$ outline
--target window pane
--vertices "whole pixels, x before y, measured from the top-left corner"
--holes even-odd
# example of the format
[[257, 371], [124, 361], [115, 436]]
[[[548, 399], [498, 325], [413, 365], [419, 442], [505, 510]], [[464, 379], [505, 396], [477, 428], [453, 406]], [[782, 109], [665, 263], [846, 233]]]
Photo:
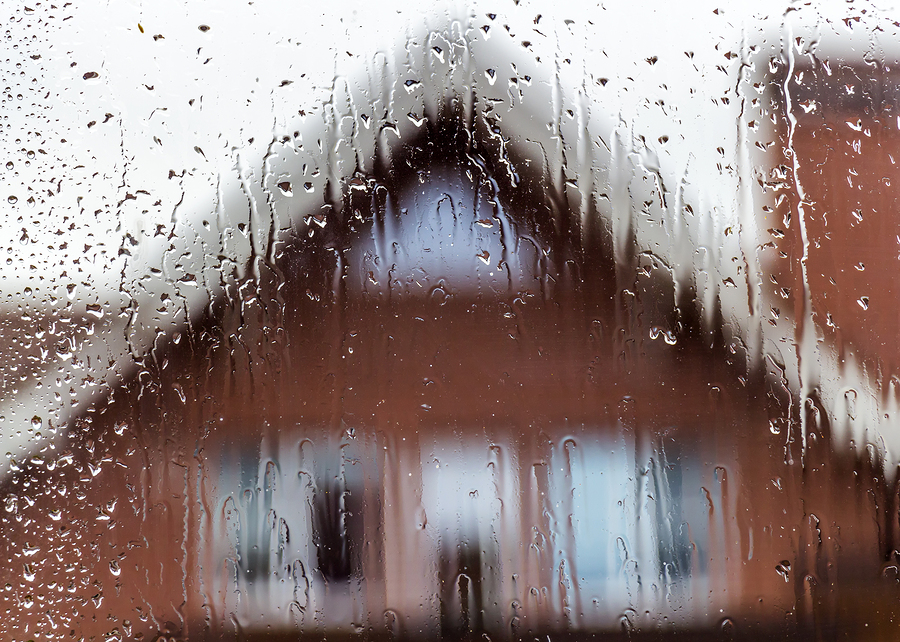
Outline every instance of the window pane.
[[166, 2], [8, 7], [2, 140], [5, 172], [0, 401], [3, 639], [244, 639], [293, 638], [506, 639], [646, 635], [752, 639], [762, 636], [893, 638], [900, 574], [895, 270], [900, 240], [895, 211], [899, 34], [892, 10], [868, 5], [835, 8], [759, 3], [693, 6], [614, 3], [560, 8], [545, 2], [443, 4], [433, 7]]

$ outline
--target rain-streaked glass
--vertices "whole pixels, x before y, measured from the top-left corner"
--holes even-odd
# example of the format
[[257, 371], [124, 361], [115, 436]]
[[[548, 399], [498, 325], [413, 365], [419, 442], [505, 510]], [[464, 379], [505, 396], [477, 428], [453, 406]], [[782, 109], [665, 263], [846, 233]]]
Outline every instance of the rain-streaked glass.
[[900, 259], [896, 143], [900, 138], [900, 25], [897, 8], [872, 3], [584, 4], [453, 2], [424, 7], [167, 0], [157, 3], [39, 3], [6, 6], [0, 136], [5, 260], [0, 262], [0, 569], [0, 637], [11, 640], [416, 639], [698, 638], [895, 639], [900, 615], [900, 457], [897, 263]]

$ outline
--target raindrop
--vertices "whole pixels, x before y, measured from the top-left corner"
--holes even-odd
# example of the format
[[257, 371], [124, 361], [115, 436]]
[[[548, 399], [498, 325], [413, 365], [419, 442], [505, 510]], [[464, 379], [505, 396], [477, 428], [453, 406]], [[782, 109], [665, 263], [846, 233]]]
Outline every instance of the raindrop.
[[783, 560], [778, 564], [776, 565], [775, 569], [778, 575], [779, 575], [783, 578], [785, 582], [789, 582], [790, 578], [789, 576], [791, 568], [790, 560]]

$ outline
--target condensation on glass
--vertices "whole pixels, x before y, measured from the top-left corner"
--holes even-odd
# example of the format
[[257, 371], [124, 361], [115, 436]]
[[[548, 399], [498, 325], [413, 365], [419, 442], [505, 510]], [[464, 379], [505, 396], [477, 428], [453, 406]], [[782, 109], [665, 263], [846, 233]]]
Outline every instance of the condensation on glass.
[[341, 6], [294, 8], [232, 3], [214, 7], [172, 1], [155, 6], [79, 7], [38, 3], [7, 8], [2, 127], [5, 175], [0, 384], [2, 638], [11, 640], [404, 639], [579, 639], [599, 635], [891, 639], [895, 636], [900, 562], [895, 278], [900, 242], [896, 215], [900, 29], [885, 8], [851, 5], [832, 11], [782, 5], [667, 7], [636, 16], [623, 4], [560, 9], [545, 3], [453, 4], [419, 12]]

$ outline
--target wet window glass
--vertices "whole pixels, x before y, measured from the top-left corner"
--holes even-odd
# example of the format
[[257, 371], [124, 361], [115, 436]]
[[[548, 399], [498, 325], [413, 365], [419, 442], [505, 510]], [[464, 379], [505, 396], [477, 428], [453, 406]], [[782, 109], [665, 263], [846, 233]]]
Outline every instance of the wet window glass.
[[622, 639], [895, 638], [900, 594], [900, 438], [896, 349], [900, 108], [900, 30], [893, 9], [866, 3], [831, 7], [777, 3], [558, 7], [548, 2], [446, 3], [425, 7], [169, 1], [154, 3], [8, 5], [0, 130], [4, 250], [0, 268], [0, 576], [0, 637], [11, 640], [426, 639]]

